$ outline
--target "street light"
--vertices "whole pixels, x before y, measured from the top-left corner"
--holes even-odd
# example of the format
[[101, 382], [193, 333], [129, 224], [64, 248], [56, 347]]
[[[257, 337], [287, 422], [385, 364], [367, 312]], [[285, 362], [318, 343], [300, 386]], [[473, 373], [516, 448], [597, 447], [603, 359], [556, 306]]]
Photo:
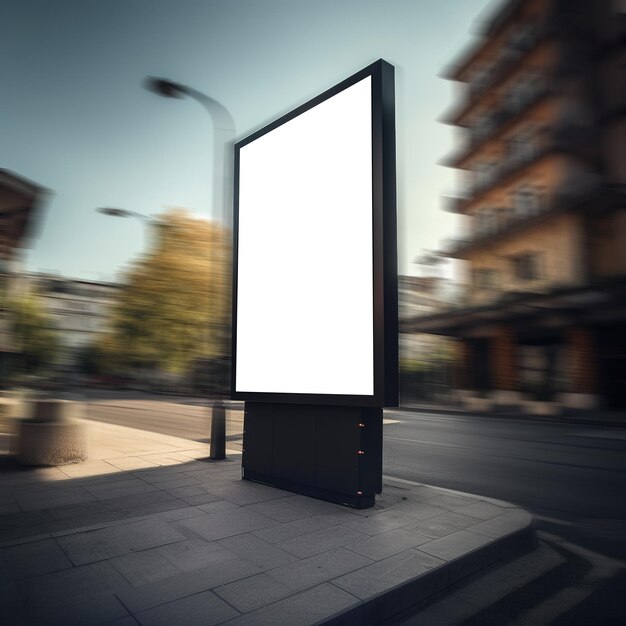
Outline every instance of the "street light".
[[207, 110], [212, 120], [214, 133], [213, 150], [213, 210], [215, 217], [219, 218], [225, 228], [230, 228], [232, 224], [232, 194], [233, 148], [235, 133], [235, 126], [233, 118], [225, 107], [218, 101], [203, 93], [188, 86], [165, 79], [148, 76], [144, 81], [144, 87], [149, 91], [163, 97], [179, 99], [189, 97], [195, 100]]
[[[235, 125], [231, 115], [223, 105], [211, 97], [188, 86], [165, 79], [148, 76], [144, 81], [144, 87], [149, 91], [163, 97], [180, 99], [190, 97], [202, 105], [209, 112], [213, 125], [214, 136], [213, 147], [213, 175], [212, 179], [213, 205], [212, 210], [214, 215], [219, 218], [225, 231], [232, 229], [232, 196], [233, 154], [235, 131]], [[225, 459], [225, 406], [222, 399], [214, 399], [212, 409], [210, 459]], [[230, 344], [230, 328], [225, 328], [224, 339], [224, 354], [228, 355]], [[228, 292], [225, 301], [229, 301]], [[231, 281], [225, 280], [227, 286]]]
[[[121, 208], [113, 207], [100, 207], [95, 210], [97, 212], [107, 216], [126, 218], [134, 218], [142, 222], [148, 226], [153, 226], [158, 225], [159, 221], [147, 215], [137, 212]], [[144, 247], [146, 236], [144, 232], [143, 240], [144, 239], [143, 243]]]
[[140, 220], [144, 221], [147, 223], [154, 222], [155, 220], [149, 216], [133, 211], [128, 210], [126, 209], [110, 207], [100, 207], [95, 210], [100, 213], [108, 216], [121, 217], [133, 217]]

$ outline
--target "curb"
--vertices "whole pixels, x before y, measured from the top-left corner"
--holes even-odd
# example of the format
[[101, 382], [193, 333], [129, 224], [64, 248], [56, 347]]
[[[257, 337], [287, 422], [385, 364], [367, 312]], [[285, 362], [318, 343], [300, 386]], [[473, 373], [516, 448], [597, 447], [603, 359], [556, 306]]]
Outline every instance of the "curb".
[[476, 417], [496, 419], [502, 418], [554, 423], [626, 428], [626, 413], [623, 420], [608, 420], [588, 418], [583, 415], [579, 417], [573, 414], [567, 414], [559, 416], [541, 416], [522, 413], [506, 412], [496, 412], [492, 411], [484, 412], [463, 411], [459, 409], [452, 408], [436, 407], [404, 406], [402, 405], [393, 410], [398, 410], [416, 413], [426, 413], [461, 416], [468, 417]]
[[362, 602], [356, 606], [336, 614], [321, 623], [331, 626], [350, 626], [354, 624], [373, 626], [392, 619], [408, 611], [424, 608], [441, 597], [453, 591], [470, 577], [497, 564], [522, 555], [536, 548], [538, 544], [532, 515], [524, 511], [528, 519], [526, 526], [510, 533], [429, 571]]

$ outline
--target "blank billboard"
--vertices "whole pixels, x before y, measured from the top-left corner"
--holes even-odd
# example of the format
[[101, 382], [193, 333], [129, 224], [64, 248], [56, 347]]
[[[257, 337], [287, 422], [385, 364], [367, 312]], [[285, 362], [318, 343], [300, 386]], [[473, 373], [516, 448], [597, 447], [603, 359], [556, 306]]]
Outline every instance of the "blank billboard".
[[363, 76], [356, 76], [236, 145], [236, 248], [234, 286], [233, 351], [233, 397], [323, 400], [332, 404], [339, 397], [375, 398], [377, 362], [385, 356], [376, 346], [376, 293], [383, 285], [375, 285], [376, 247], [376, 168], [381, 165], [376, 155], [375, 120], [374, 76], [366, 71]]

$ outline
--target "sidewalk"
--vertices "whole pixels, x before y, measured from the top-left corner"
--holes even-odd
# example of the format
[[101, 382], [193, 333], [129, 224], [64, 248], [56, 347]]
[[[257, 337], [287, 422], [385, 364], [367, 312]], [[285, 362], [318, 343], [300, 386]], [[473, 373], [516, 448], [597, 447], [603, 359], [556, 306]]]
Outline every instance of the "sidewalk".
[[401, 481], [387, 480], [374, 508], [359, 511], [240, 479], [241, 453], [230, 449], [227, 461], [207, 461], [208, 449], [205, 444], [103, 423], [89, 422], [91, 437], [90, 460], [84, 463], [53, 468], [24, 469], [5, 463], [0, 468], [0, 614], [11, 624], [113, 624], [117, 625], [263, 624], [296, 626], [324, 622], [348, 624], [374, 624], [447, 591], [463, 579], [497, 561], [531, 548], [535, 541], [530, 514], [505, 503]]

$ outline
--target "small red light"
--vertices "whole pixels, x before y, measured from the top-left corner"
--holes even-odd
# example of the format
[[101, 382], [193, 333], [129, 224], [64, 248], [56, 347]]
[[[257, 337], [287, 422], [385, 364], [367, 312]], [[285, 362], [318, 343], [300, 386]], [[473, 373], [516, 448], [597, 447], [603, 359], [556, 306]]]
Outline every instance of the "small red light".
[[363, 495], [362, 492], [363, 491], [357, 491], [357, 495]]
[[365, 424], [361, 423], [360, 423], [357, 425], [361, 428], [364, 428], [365, 426]]
[[361, 455], [365, 454], [365, 452], [361, 450], [360, 451], [359, 449], [358, 454]]

